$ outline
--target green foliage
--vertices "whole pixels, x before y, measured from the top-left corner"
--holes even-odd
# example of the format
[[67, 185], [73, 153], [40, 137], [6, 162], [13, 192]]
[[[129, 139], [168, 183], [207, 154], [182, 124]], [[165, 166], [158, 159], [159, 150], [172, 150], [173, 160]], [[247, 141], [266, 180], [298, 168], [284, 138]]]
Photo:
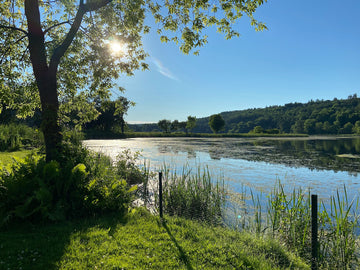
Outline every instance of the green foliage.
[[326, 208], [323, 201], [323, 208], [319, 215], [319, 222], [321, 226], [319, 238], [320, 244], [320, 260], [323, 265], [328, 268], [339, 269], [350, 269], [359, 265], [358, 248], [358, 239], [357, 235], [359, 227], [359, 216], [358, 212], [359, 208], [359, 198], [349, 201], [347, 195], [346, 187], [344, 185], [344, 195], [341, 197], [338, 190], [336, 194], [330, 198], [330, 209]]
[[[90, 1], [60, 1], [54, 6], [47, 2], [6, 0], [1, 6], [0, 11], [1, 46], [0, 51], [1, 62], [0, 75], [0, 114], [3, 109], [15, 110], [19, 117], [26, 117], [33, 114], [35, 110], [41, 107], [42, 121], [42, 130], [45, 135], [46, 153], [48, 161], [56, 158], [55, 153], [61, 143], [59, 123], [77, 127], [96, 118], [99, 112], [94, 108], [97, 99], [108, 100], [112, 89], [116, 86], [120, 72], [131, 76], [138, 69], [148, 69], [148, 64], [144, 62], [147, 55], [143, 48], [142, 37], [151, 30], [145, 20], [147, 16], [152, 16], [155, 20], [161, 40], [165, 42], [172, 41], [179, 45], [181, 51], [186, 54], [202, 46], [207, 43], [206, 27], [214, 26], [228, 39], [239, 35], [234, 29], [234, 23], [244, 15], [250, 18], [251, 24], [257, 30], [267, 29], [264, 24], [254, 19], [253, 15], [257, 8], [263, 4], [265, 0], [253, 0], [232, 2], [220, 0], [214, 5], [208, 1], [133, 1], [110, 1], [106, 0]], [[111, 51], [111, 43], [120, 43], [127, 49], [122, 52]], [[124, 106], [118, 115], [122, 118], [121, 129], [124, 134], [123, 114], [126, 110]], [[119, 87], [120, 92], [124, 89]]]
[[86, 124], [85, 127], [87, 129], [92, 129], [100, 131], [107, 132], [111, 131], [114, 132], [118, 126], [121, 130], [121, 133], [124, 133], [126, 124], [124, 118], [127, 112], [130, 107], [135, 105], [135, 103], [120, 95], [115, 101], [108, 100], [100, 102], [99, 99], [95, 106], [95, 108], [100, 114], [96, 119]]
[[29, 148], [36, 148], [40, 147], [43, 143], [43, 137], [41, 133], [37, 129], [31, 128], [25, 125], [21, 124], [11, 124], [7, 125], [0, 125], [0, 151], [14, 151], [19, 150], [24, 147]]
[[188, 116], [186, 124], [186, 131], [190, 131], [195, 128], [196, 124], [196, 117], [194, 116]]
[[103, 269], [257, 269], [261, 270], [274, 269], [310, 269], [307, 265], [299, 258], [274, 241], [255, 237], [246, 233], [241, 233], [221, 227], [204, 226], [204, 224], [176, 217], [166, 217], [164, 224], [157, 217], [140, 208], [132, 210], [125, 219], [119, 219], [112, 216], [102, 216], [97, 218], [76, 220], [71, 222], [60, 222], [56, 224], [32, 226], [20, 226], [4, 231], [0, 231], [0, 269], [7, 269]]
[[[262, 205], [260, 195], [255, 195], [251, 190], [251, 199], [253, 203], [253, 208], [247, 207], [241, 209], [242, 221], [241, 229], [250, 231], [266, 237], [270, 237], [279, 241], [284, 245], [310, 263], [311, 261], [311, 211], [310, 192], [306, 193], [301, 189], [295, 189], [290, 193], [286, 193], [282, 184], [279, 182], [268, 196], [266, 208]], [[321, 269], [349, 269], [358, 268], [359, 263], [358, 252], [358, 239], [357, 234], [359, 227], [358, 203], [360, 199], [349, 201], [348, 199], [345, 186], [342, 198], [339, 192], [330, 198], [330, 205], [326, 205], [325, 201], [320, 202], [318, 211], [319, 243], [319, 253], [318, 262]], [[245, 199], [247, 194], [240, 194]], [[235, 208], [238, 207], [239, 203], [235, 203]], [[245, 200], [243, 200], [241, 205], [245, 204]]]
[[179, 176], [176, 172], [171, 172], [165, 165], [162, 169], [164, 173], [163, 195], [164, 201], [164, 211], [170, 215], [175, 215], [202, 221], [217, 225], [222, 223], [223, 213], [223, 209], [225, 201], [225, 194], [224, 179], [214, 182], [211, 181], [211, 176], [208, 168], [198, 168], [194, 174], [186, 165]]
[[[130, 156], [120, 156], [118, 166], [114, 167], [110, 159], [102, 155], [93, 153], [78, 145], [67, 143], [63, 146], [62, 156], [56, 161], [45, 162], [44, 158], [34, 154], [28, 156], [23, 163], [15, 163], [10, 172], [0, 171], [0, 184], [1, 188], [0, 199], [0, 226], [15, 220], [29, 220], [33, 221], [44, 220], [61, 220], [68, 218], [106, 212], [115, 212], [121, 215], [125, 213], [133, 199], [137, 186], [132, 186], [128, 183], [141, 183], [145, 180], [136, 165], [134, 157], [130, 160], [123, 160]], [[126, 164], [125, 167], [119, 164]]]
[[225, 121], [224, 120], [220, 114], [213, 114], [215, 115], [211, 115], [209, 119], [209, 125], [211, 129], [214, 133], [216, 133], [223, 129], [224, 129], [225, 125]]
[[[269, 134], [287, 133], [302, 134], [355, 134], [360, 133], [358, 129], [360, 122], [356, 126], [356, 122], [360, 120], [360, 115], [359, 111], [360, 105], [360, 99], [356, 96], [351, 96], [350, 98], [342, 100], [338, 99], [309, 101], [308, 103], [290, 103], [283, 106], [270, 106], [265, 108], [249, 109], [238, 111], [221, 112], [221, 115], [226, 123], [224, 131], [231, 134], [248, 133], [253, 130], [256, 126], [260, 126]], [[209, 117], [198, 118], [196, 122], [196, 126], [193, 130], [194, 133], [208, 133], [213, 132], [209, 126]], [[148, 123], [148, 126], [143, 125], [143, 131], [152, 131], [152, 127]]]
[[132, 185], [136, 184], [140, 184], [144, 182], [148, 177], [148, 172], [145, 166], [141, 170], [138, 163], [140, 155], [140, 152], [137, 152], [133, 153], [129, 150], [125, 150], [117, 156], [117, 161], [115, 167], [117, 171], [117, 173], [122, 179], [126, 180], [128, 184]]
[[170, 120], [162, 119], [164, 120], [160, 120], [157, 125], [158, 125], [158, 127], [166, 133], [170, 133], [171, 129], [171, 122]]
[[255, 128], [251, 131], [249, 132], [252, 133], [264, 133], [264, 129], [260, 126], [255, 126], [257, 127], [253, 127]]

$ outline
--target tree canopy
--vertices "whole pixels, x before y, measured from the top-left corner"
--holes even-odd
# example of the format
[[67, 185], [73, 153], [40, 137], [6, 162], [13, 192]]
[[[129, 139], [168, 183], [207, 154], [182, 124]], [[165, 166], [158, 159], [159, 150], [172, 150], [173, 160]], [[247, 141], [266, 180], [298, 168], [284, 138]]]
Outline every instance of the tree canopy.
[[186, 131], [190, 130], [190, 131], [195, 128], [196, 124], [196, 117], [194, 116], [188, 116], [186, 124]]
[[209, 119], [209, 125], [211, 129], [214, 133], [216, 133], [223, 129], [225, 126], [225, 122], [223, 118], [220, 114], [213, 114], [215, 115], [211, 115]]
[[111, 89], [117, 86], [120, 91], [124, 90], [116, 84], [120, 73], [132, 75], [135, 69], [148, 69], [145, 59], [147, 55], [142, 46], [142, 36], [150, 31], [150, 27], [144, 23], [147, 16], [153, 16], [161, 40], [165, 42], [172, 41], [178, 44], [183, 53], [198, 53], [198, 49], [207, 43], [206, 27], [214, 26], [228, 39], [239, 35], [234, 26], [235, 22], [244, 15], [250, 18], [251, 25], [258, 31], [266, 28], [264, 24], [255, 20], [253, 14], [266, 0], [171, 1], [131, 0], [72, 0], [62, 1], [28, 0], [3, 0], [0, 9], [0, 28], [2, 32], [0, 39], [0, 108], [15, 108], [20, 116], [28, 116], [37, 108], [41, 108], [42, 120], [42, 130], [44, 134], [47, 160], [56, 159], [56, 153], [61, 150], [62, 139], [59, 122], [62, 114], [68, 114], [74, 111], [83, 117], [84, 123], [96, 117], [97, 113], [94, 107], [96, 98], [105, 99], [109, 98]]

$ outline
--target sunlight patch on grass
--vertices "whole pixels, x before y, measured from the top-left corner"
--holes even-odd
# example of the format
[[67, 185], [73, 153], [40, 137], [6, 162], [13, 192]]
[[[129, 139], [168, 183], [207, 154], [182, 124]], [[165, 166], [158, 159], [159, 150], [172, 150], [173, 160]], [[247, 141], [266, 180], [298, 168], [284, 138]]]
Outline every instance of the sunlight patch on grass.
[[22, 151], [6, 152], [0, 152], [0, 168], [4, 168], [7, 170], [11, 169], [12, 164], [17, 161], [18, 162], [20, 162], [25, 159], [26, 156], [32, 152], [32, 150], [20, 150]]

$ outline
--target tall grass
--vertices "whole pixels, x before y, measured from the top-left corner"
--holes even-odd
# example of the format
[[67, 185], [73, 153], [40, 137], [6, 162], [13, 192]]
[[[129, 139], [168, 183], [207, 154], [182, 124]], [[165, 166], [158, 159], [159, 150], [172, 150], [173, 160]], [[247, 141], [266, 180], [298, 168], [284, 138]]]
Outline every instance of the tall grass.
[[344, 185], [344, 192], [341, 197], [339, 191], [337, 191], [336, 195], [330, 198], [330, 208], [325, 206], [323, 201], [322, 206], [322, 210], [319, 221], [321, 225], [319, 241], [320, 239], [320, 251], [321, 261], [326, 265], [331, 266], [337, 269], [341, 269], [358, 268], [359, 258], [356, 256], [359, 248], [357, 240], [356, 230], [359, 228], [359, 217], [358, 213], [359, 207], [359, 197], [349, 202], [346, 189]]
[[[283, 185], [279, 180], [267, 196], [264, 204], [264, 194], [251, 190], [248, 193], [245, 187], [237, 195], [226, 190], [224, 184], [224, 180], [211, 181], [212, 177], [207, 167], [203, 168], [199, 167], [194, 171], [185, 165], [180, 173], [163, 166], [164, 176], [163, 192], [164, 204], [164, 212], [170, 215], [175, 215], [207, 222], [211, 224], [220, 224], [232, 227], [237, 230], [246, 231], [256, 234], [265, 238], [275, 239], [310, 263], [311, 259], [311, 198], [310, 190], [304, 190], [300, 188], [295, 188], [290, 192], [286, 192]], [[323, 269], [359, 269], [359, 250], [357, 232], [359, 228], [359, 199], [349, 200], [345, 185], [343, 191], [337, 191], [336, 196], [331, 196], [329, 201], [320, 200], [318, 214], [318, 250], [319, 258], [317, 259], [319, 267]], [[227, 216], [229, 213], [233, 216], [230, 223]]]
[[165, 165], [163, 165], [162, 170], [164, 173], [163, 198], [164, 212], [170, 215], [175, 215], [202, 221], [216, 225], [222, 224], [223, 210], [225, 202], [225, 193], [224, 178], [213, 181], [208, 167], [203, 167], [199, 166], [194, 173], [189, 166], [183, 166], [181, 173], [171, 170]]
[[[306, 192], [300, 188], [295, 189], [290, 193], [284, 192], [284, 186], [279, 181], [267, 197], [266, 207], [262, 207], [260, 196], [255, 194], [251, 191], [252, 210], [247, 211], [254, 217], [249, 219], [255, 224], [247, 227], [258, 234], [262, 233], [264, 237], [269, 237], [277, 239], [283, 244], [309, 262], [311, 259], [311, 200], [310, 191]], [[359, 198], [349, 201], [345, 185], [341, 197], [339, 189], [335, 196], [331, 196], [329, 203], [320, 200], [318, 212], [318, 220], [319, 232], [318, 243], [319, 255], [318, 262], [320, 267], [326, 269], [357, 269], [359, 266], [359, 249], [356, 230], [359, 229]]]
[[306, 259], [311, 260], [311, 212], [310, 193], [306, 194], [301, 188], [297, 189], [294, 188], [290, 194], [285, 193], [283, 184], [282, 186], [279, 180], [277, 184], [273, 189], [271, 193], [269, 194], [267, 204], [267, 227], [271, 236], [279, 239], [287, 246], [298, 253]]

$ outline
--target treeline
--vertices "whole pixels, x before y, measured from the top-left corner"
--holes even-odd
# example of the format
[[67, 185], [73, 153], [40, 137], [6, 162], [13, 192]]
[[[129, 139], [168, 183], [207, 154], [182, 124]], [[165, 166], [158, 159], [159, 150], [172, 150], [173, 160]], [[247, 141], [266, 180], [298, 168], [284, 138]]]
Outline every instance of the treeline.
[[[225, 122], [225, 127], [219, 132], [228, 133], [267, 133], [272, 134], [283, 133], [306, 134], [360, 134], [360, 100], [355, 93], [346, 99], [321, 100], [311, 101], [304, 103], [290, 103], [283, 106], [272, 106], [264, 108], [224, 112], [220, 113]], [[209, 125], [209, 117], [196, 119], [196, 125], [192, 130], [193, 133], [213, 133]], [[155, 122], [154, 124], [134, 125], [129, 125], [129, 128], [134, 131], [139, 131], [148, 132], [161, 130]]]
[[[135, 105], [135, 103], [120, 95], [116, 100], [104, 100], [96, 99], [92, 102], [90, 101], [86, 102], [93, 105], [93, 109], [89, 110], [81, 104], [77, 105], [70, 109], [66, 107], [60, 116], [60, 124], [63, 133], [72, 130], [81, 131], [88, 137], [111, 137], [123, 135], [128, 129], [125, 117], [129, 108]], [[36, 130], [41, 129], [41, 114], [40, 109], [36, 109], [33, 115], [25, 118], [19, 117], [18, 118], [16, 109], [9, 109], [4, 106], [0, 106], [0, 108], [4, 107], [0, 112], [0, 151], [3, 145], [21, 145], [13, 142], [23, 140], [17, 135], [24, 133], [24, 126], [30, 127]], [[12, 131], [17, 130], [6, 136], [8, 141], [4, 143], [1, 137], [3, 133], [7, 134], [9, 124]], [[17, 131], [21, 129], [21, 133]], [[15, 148], [12, 146], [8, 148]], [[18, 124], [19, 128], [16, 127]]]
[[251, 131], [260, 126], [263, 130], [272, 130], [277, 129], [281, 133], [294, 133], [317, 134], [343, 134], [360, 133], [360, 100], [355, 93], [344, 100], [333, 99], [335, 100], [322, 100], [310, 101], [304, 104], [300, 103], [290, 103], [283, 106], [273, 106], [262, 109], [251, 109], [242, 111], [228, 112], [223, 113], [222, 115], [226, 122], [226, 132], [235, 133], [245, 133]]
[[[97, 137], [102, 136], [113, 137], [116, 135], [124, 135], [124, 131], [137, 132], [160, 132], [169, 133], [173, 132], [196, 133], [227, 133], [232, 134], [247, 133], [270, 134], [346, 134], [360, 134], [360, 99], [354, 94], [345, 99], [322, 100], [310, 101], [306, 103], [290, 103], [283, 106], [272, 106], [264, 108], [224, 112], [204, 118], [197, 118], [190, 115], [186, 121], [180, 121], [176, 120], [172, 121], [164, 119], [152, 124], [127, 124], [124, 119], [130, 106], [135, 104], [123, 97], [121, 97], [114, 101], [108, 101], [96, 103], [95, 108], [98, 115], [96, 119], [88, 122], [79, 120], [77, 123], [68, 122], [63, 125], [69, 129], [80, 125], [88, 137]], [[26, 119], [16, 119], [14, 110], [3, 110], [0, 114], [0, 124], [20, 123], [36, 128], [40, 128], [40, 115], [38, 111], [35, 112], [34, 116]], [[225, 123], [223, 126], [222, 119]]]

